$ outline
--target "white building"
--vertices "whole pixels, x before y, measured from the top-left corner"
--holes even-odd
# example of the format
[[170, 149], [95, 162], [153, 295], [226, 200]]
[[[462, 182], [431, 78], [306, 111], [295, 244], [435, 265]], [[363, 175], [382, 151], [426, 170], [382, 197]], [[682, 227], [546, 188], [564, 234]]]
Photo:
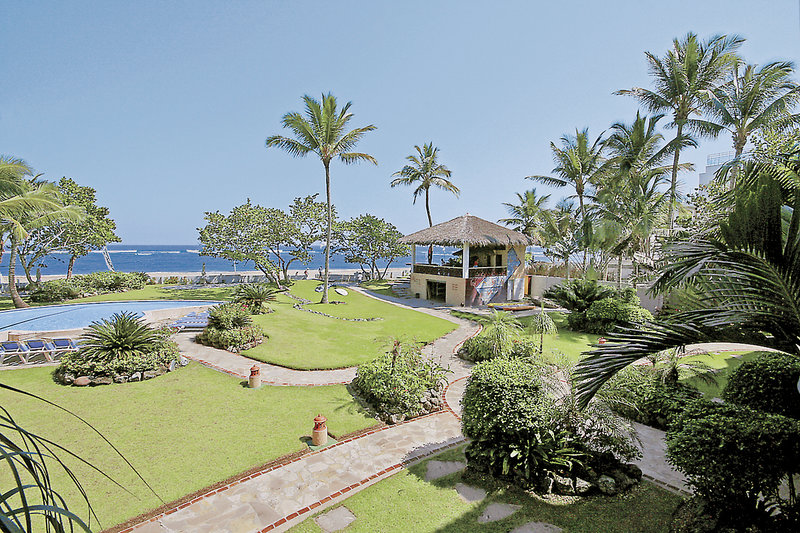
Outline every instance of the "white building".
[[725, 152], [721, 153], [710, 154], [707, 158], [707, 161], [705, 171], [699, 174], [699, 186], [706, 185], [712, 181], [716, 172], [726, 163], [735, 157], [735, 152]]

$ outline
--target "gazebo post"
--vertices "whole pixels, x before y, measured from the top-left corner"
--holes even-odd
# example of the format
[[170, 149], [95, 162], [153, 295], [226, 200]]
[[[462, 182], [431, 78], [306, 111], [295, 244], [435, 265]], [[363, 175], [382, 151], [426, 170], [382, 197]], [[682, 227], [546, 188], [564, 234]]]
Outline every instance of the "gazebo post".
[[411, 269], [412, 273], [414, 272], [414, 268], [416, 264], [416, 244], [412, 244], [411, 247]]
[[469, 254], [470, 248], [468, 243], [463, 243], [462, 264], [462, 279], [469, 279], [469, 263], [470, 259]]

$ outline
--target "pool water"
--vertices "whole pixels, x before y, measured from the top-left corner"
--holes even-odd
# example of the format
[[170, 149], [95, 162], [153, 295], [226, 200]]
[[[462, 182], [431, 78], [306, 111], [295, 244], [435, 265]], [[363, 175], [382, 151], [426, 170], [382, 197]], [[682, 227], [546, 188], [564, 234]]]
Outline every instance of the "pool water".
[[124, 301], [85, 303], [34, 307], [4, 311], [0, 311], [0, 330], [46, 331], [65, 330], [83, 328], [94, 322], [125, 311], [134, 313], [140, 316], [146, 311], [187, 307], [205, 305], [213, 305], [220, 302], [205, 300], [163, 300], [159, 301]]

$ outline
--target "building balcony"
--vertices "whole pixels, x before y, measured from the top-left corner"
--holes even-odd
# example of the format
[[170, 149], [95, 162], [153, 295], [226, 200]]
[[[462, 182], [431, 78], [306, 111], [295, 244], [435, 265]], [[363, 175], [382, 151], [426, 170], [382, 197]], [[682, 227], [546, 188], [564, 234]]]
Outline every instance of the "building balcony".
[[[463, 278], [463, 270], [461, 266], [444, 266], [432, 264], [415, 264], [413, 267], [413, 273], [448, 277]], [[506, 267], [499, 266], [497, 267], [473, 267], [469, 268], [469, 278], [495, 276], [507, 276], [507, 271]]]

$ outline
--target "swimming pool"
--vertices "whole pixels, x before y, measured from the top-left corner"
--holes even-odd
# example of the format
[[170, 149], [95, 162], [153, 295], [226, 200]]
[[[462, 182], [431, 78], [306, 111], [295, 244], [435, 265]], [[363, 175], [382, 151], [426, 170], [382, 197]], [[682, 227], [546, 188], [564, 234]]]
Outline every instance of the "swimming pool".
[[156, 300], [152, 301], [121, 301], [85, 303], [34, 307], [4, 311], [0, 311], [0, 331], [12, 330], [35, 331], [51, 331], [84, 328], [92, 322], [111, 317], [115, 313], [126, 311], [135, 313], [141, 316], [147, 311], [209, 305], [214, 305], [220, 302], [204, 300]]

